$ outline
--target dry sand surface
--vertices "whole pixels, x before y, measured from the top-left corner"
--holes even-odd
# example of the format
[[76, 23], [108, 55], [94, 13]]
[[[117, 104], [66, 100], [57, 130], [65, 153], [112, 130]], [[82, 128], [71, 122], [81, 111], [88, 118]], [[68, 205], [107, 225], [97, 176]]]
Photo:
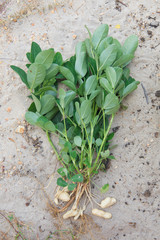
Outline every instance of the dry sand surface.
[[[0, 239], [14, 239], [18, 230], [22, 235], [16, 239], [39, 240], [51, 239], [114, 240], [160, 240], [160, 234], [160, 180], [159, 176], [160, 168], [160, 140], [160, 120], [159, 116], [160, 106], [160, 97], [157, 91], [160, 90], [160, 0], [124, 0], [120, 1], [110, 0], [86, 0], [82, 1], [74, 0], [59, 1], [43, 0], [1, 0], [0, 5], [0, 139]], [[112, 161], [110, 167], [107, 172], [101, 172], [93, 181], [100, 186], [106, 183], [111, 184], [107, 196], [114, 196], [117, 200], [117, 204], [108, 210], [113, 214], [112, 220], [104, 220], [91, 216], [91, 205], [86, 210], [86, 222], [81, 220], [75, 222], [68, 220], [62, 223], [60, 219], [55, 218], [49, 206], [49, 200], [47, 196], [53, 201], [57, 175], [53, 173], [57, 167], [56, 157], [51, 150], [44, 133], [40, 129], [28, 125], [24, 120], [24, 114], [31, 101], [26, 97], [29, 93], [19, 78], [10, 68], [11, 63], [24, 69], [27, 62], [25, 53], [30, 50], [31, 41], [37, 41], [44, 50], [50, 47], [61, 52], [65, 58], [69, 57], [74, 53], [74, 49], [77, 42], [87, 37], [87, 32], [84, 27], [85, 23], [92, 32], [100, 23], [108, 23], [110, 27], [110, 34], [123, 43], [126, 37], [135, 33], [139, 38], [139, 45], [133, 61], [130, 65], [132, 76], [142, 83], [135, 92], [128, 97], [124, 103], [129, 108], [125, 111], [120, 111], [116, 116], [113, 127], [116, 132], [113, 144], [119, 144], [112, 152], [117, 159]], [[24, 133], [16, 133], [15, 131], [19, 125], [24, 126]], [[104, 198], [95, 187], [92, 192], [99, 194], [99, 201]], [[10, 218], [12, 225], [6, 220]]]

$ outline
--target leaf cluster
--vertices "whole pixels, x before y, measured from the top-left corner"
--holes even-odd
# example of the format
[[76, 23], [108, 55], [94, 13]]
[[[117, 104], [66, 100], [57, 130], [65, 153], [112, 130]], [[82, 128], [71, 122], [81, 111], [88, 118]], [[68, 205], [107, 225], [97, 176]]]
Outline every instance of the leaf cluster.
[[57, 180], [57, 184], [61, 186], [68, 186], [71, 191], [75, 188], [77, 182], [87, 181], [95, 174], [101, 166], [103, 160], [114, 157], [110, 153], [110, 144], [114, 134], [109, 132], [115, 114], [119, 109], [124, 98], [136, 89], [139, 82], [134, 80], [130, 75], [130, 71], [127, 66], [133, 58], [136, 49], [138, 45], [138, 38], [134, 35], [127, 38], [123, 45], [116, 39], [108, 35], [109, 28], [107, 24], [101, 24], [92, 35], [86, 26], [90, 37], [76, 45], [75, 55], [64, 61], [60, 52], [55, 52], [53, 48], [42, 51], [40, 47], [37, 43], [33, 42], [31, 46], [31, 51], [26, 54], [30, 63], [25, 66], [29, 69], [26, 72], [18, 67], [12, 65], [11, 67], [20, 77], [23, 82], [30, 91], [30, 97], [32, 102], [26, 113], [25, 117], [28, 122], [41, 128], [47, 133], [54, 134], [59, 136], [59, 143], [61, 147], [61, 151], [57, 153], [63, 166], [57, 172], [62, 176]]

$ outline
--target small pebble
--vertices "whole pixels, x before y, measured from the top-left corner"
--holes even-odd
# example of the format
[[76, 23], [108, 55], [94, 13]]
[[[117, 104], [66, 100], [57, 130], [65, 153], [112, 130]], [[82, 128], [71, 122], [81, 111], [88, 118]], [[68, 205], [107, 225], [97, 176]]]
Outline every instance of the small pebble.
[[18, 133], [23, 134], [25, 130], [24, 126], [19, 125], [16, 129], [15, 132]]
[[159, 26], [159, 22], [155, 21], [154, 21], [150, 23], [150, 26], [156, 28]]

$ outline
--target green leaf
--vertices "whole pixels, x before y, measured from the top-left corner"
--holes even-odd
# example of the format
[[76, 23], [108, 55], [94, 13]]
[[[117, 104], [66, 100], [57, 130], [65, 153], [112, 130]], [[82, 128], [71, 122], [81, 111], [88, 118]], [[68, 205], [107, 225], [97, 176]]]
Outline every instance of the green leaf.
[[40, 47], [36, 42], [32, 42], [31, 49], [30, 58], [29, 56], [30, 60], [28, 60], [32, 63], [36, 62], [35, 61], [36, 56], [42, 51]]
[[68, 93], [67, 91], [64, 99], [64, 107], [68, 106], [72, 101], [74, 98], [75, 100], [76, 93], [73, 91], [69, 90]]
[[84, 100], [81, 105], [80, 110], [82, 120], [83, 119], [87, 118], [88, 116], [91, 112], [91, 101], [89, 100]]
[[100, 188], [101, 193], [106, 193], [107, 192], [109, 188], [109, 184], [104, 184], [102, 188], [101, 186], [101, 190]]
[[90, 39], [87, 38], [84, 42], [86, 47], [87, 55], [92, 58], [93, 57], [92, 54], [92, 47]]
[[65, 152], [62, 152], [62, 158], [65, 163], [68, 164], [70, 161], [69, 155]]
[[53, 49], [48, 49], [50, 50], [45, 50], [41, 52], [37, 55], [35, 59], [35, 63], [41, 64], [45, 66], [44, 67], [47, 69], [45, 70], [49, 69], [53, 61], [54, 55], [55, 54]]
[[100, 93], [97, 95], [96, 100], [97, 106], [100, 108], [102, 108], [104, 103], [104, 90], [100, 88]]
[[97, 49], [97, 48], [99, 44], [108, 34], [108, 32], [109, 28], [107, 24], [101, 24], [94, 32], [92, 38], [92, 43], [95, 49]]
[[89, 98], [90, 102], [91, 101], [100, 93], [100, 90], [96, 90], [92, 92]]
[[51, 132], [55, 132], [56, 130], [56, 128], [52, 121], [47, 121], [44, 125], [44, 129]]
[[[72, 146], [70, 142], [66, 142], [64, 145], [64, 146], [67, 150], [69, 152], [73, 151], [72, 150]], [[74, 152], [75, 152], [75, 151], [74, 150]]]
[[96, 144], [97, 146], [101, 146], [102, 142], [102, 139], [98, 138], [97, 140], [96, 138]]
[[66, 80], [61, 82], [70, 88], [70, 89], [76, 92], [76, 88], [74, 84], [74, 83], [69, 80]]
[[33, 62], [31, 58], [31, 54], [32, 53], [28, 52], [26, 54], [27, 59], [32, 63], [33, 63]]
[[34, 102], [32, 102], [28, 109], [28, 111], [33, 112], [35, 113], [37, 110]]
[[31, 65], [32, 64], [26, 64], [26, 66], [28, 69]]
[[105, 152], [101, 152], [101, 157], [106, 159], [106, 157], [107, 159], [110, 154], [110, 151], [109, 150], [105, 150]]
[[71, 71], [67, 68], [62, 66], [60, 66], [59, 69], [62, 75], [68, 80], [74, 83], [75, 80], [73, 75]]
[[97, 78], [97, 76], [95, 75], [91, 75], [93, 76], [88, 77], [85, 84], [85, 89], [86, 95], [88, 95], [92, 93], [96, 88], [98, 83]]
[[106, 70], [106, 76], [110, 83], [113, 89], [115, 89], [117, 86], [122, 76], [123, 70], [121, 68], [117, 67], [113, 68], [114, 67], [107, 67]]
[[113, 93], [109, 93], [105, 98], [105, 99], [103, 107], [105, 109], [105, 113], [109, 115], [114, 113], [118, 111], [116, 110], [118, 110], [120, 105], [119, 106], [119, 101], [118, 97], [114, 94]]
[[125, 69], [124, 67], [123, 74], [124, 75], [126, 79], [128, 79], [130, 74], [130, 69], [126, 67]]
[[59, 94], [60, 104], [63, 109], [64, 109], [65, 103], [64, 104], [64, 99], [66, 95], [66, 93], [64, 89], [62, 88], [59, 89]]
[[109, 67], [109, 65], [106, 69], [106, 76], [110, 83], [113, 89], [116, 87], [117, 81], [116, 82], [117, 79], [116, 72], [114, 68], [113, 67]]
[[117, 54], [116, 59], [120, 58], [123, 54], [122, 47], [120, 43], [117, 39], [113, 39], [113, 43], [111, 44], [115, 44], [117, 48]]
[[36, 123], [36, 125], [44, 130], [48, 131], [55, 132], [56, 129], [55, 126], [52, 121], [50, 121], [45, 117], [40, 115], [37, 120]]
[[61, 178], [58, 178], [57, 181], [57, 185], [63, 187], [65, 187], [69, 184]]
[[56, 64], [52, 64], [48, 70], [47, 70], [45, 79], [47, 80], [55, 77], [59, 71], [59, 66]]
[[84, 42], [79, 42], [76, 46], [76, 56], [75, 69], [78, 74], [82, 77], [84, 77], [86, 75], [87, 71], [86, 53], [86, 47]]
[[115, 93], [116, 93], [123, 88], [124, 88], [125, 84], [123, 80], [121, 80], [115, 91]]
[[128, 55], [122, 55], [118, 60], [114, 62], [113, 67], [124, 67], [130, 63], [130, 62], [134, 57], [134, 55], [130, 54], [126, 54]]
[[44, 94], [40, 100], [41, 104], [41, 110], [40, 114], [43, 115], [47, 113], [52, 110], [55, 105], [55, 97], [51, 95], [47, 94], [45, 96]]
[[73, 176], [70, 180], [73, 182], [83, 182], [83, 178], [82, 174], [77, 174]]
[[40, 112], [41, 108], [41, 103], [37, 97], [33, 94], [32, 93], [32, 97], [36, 107], [37, 112]]
[[67, 176], [66, 177], [69, 175], [68, 174], [68, 170], [65, 168], [62, 167], [58, 169], [57, 172], [63, 177]]
[[118, 67], [113, 68], [115, 69], [116, 73], [116, 86], [115, 84], [116, 88], [119, 83], [122, 77], [123, 71], [123, 69]]
[[[124, 89], [122, 94], [123, 98], [130, 94], [132, 92], [137, 88], [137, 82], [133, 82], [130, 84], [125, 88]], [[138, 83], [139, 83], [139, 82], [138, 81]]]
[[33, 63], [29, 68], [27, 73], [27, 77], [28, 83], [30, 87], [31, 90], [35, 88], [41, 84], [44, 80], [46, 72], [45, 67], [43, 65], [35, 63]]
[[113, 160], [116, 158], [112, 155], [111, 155], [106, 158]]
[[[66, 105], [65, 110], [65, 114], [69, 117], [71, 117], [69, 118], [73, 117], [74, 113], [74, 104], [72, 100], [69, 104], [70, 105]], [[71, 123], [72, 124], [70, 120], [68, 118], [69, 123]]]
[[76, 159], [77, 155], [76, 151], [70, 151], [69, 153], [71, 157], [71, 158]]
[[73, 191], [77, 186], [77, 184], [72, 183], [68, 185], [68, 189], [69, 191]]
[[98, 47], [97, 52], [99, 55], [109, 46], [108, 39], [106, 38], [104, 38], [100, 43]]
[[112, 87], [109, 82], [106, 78], [101, 78], [100, 80], [100, 84], [108, 93], [112, 93], [113, 91]]
[[34, 125], [36, 125], [37, 121], [39, 117], [37, 114], [29, 111], [27, 113], [26, 111], [25, 117], [26, 121], [31, 124]]
[[114, 132], [110, 133], [107, 137], [106, 141], [107, 141], [111, 140], [114, 136]]
[[132, 35], [130, 36], [126, 39], [124, 44], [122, 48], [123, 52], [124, 55], [129, 54], [134, 54], [134, 53], [136, 50], [138, 46], [138, 37], [136, 35]]
[[74, 142], [76, 146], [81, 147], [82, 143], [82, 140], [80, 136], [75, 136], [74, 138]]
[[13, 65], [9, 66], [19, 75], [23, 83], [29, 88], [29, 85], [27, 80], [27, 76], [26, 72], [22, 69]]
[[117, 49], [116, 45], [113, 44], [111, 45], [104, 50], [101, 54], [99, 60], [100, 58], [100, 69], [98, 70], [103, 70], [108, 66], [109, 66], [115, 61], [117, 53]]
[[60, 52], [56, 52], [55, 56], [54, 54], [53, 63], [59, 64], [57, 65], [61, 66], [63, 64], [63, 60], [62, 56]]

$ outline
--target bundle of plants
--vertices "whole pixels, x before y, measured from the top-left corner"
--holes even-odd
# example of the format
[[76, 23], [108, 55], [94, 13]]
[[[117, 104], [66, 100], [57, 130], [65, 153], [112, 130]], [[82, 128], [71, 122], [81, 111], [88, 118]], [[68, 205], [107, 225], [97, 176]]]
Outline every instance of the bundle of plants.
[[[76, 220], [81, 214], [82, 216], [87, 204], [81, 200], [82, 196], [94, 201], [90, 185], [92, 179], [109, 159], [115, 159], [111, 152], [111, 141], [115, 134], [110, 131], [115, 115], [122, 105], [123, 99], [136, 89], [139, 82], [134, 80], [130, 75], [130, 71], [127, 66], [134, 57], [135, 51], [138, 45], [138, 38], [134, 35], [127, 38], [122, 46], [117, 39], [107, 35], [109, 28], [107, 24], [102, 24], [97, 28], [93, 34], [87, 29], [89, 37], [76, 45], [75, 55], [64, 61], [60, 52], [55, 52], [53, 48], [42, 51], [38, 43], [32, 42], [31, 49], [26, 55], [30, 63], [26, 65], [28, 69], [26, 72], [18, 67], [12, 65], [11, 67], [19, 76], [30, 92], [29, 98], [33, 101], [25, 115], [26, 122], [41, 128], [46, 134], [49, 142], [62, 166], [57, 171], [60, 176], [57, 180], [58, 189], [54, 200], [57, 205], [56, 212], [65, 212], [72, 203], [72, 208], [63, 215], [64, 219], [73, 216]], [[98, 206], [104, 208], [114, 204], [117, 200], [108, 197]], [[110, 214], [98, 209], [93, 209], [91, 213], [106, 218], [111, 218]], [[59, 138], [60, 151], [58, 151], [53, 141], [51, 134]], [[99, 189], [104, 193], [109, 188], [107, 183]], [[60, 200], [66, 202], [61, 209], [59, 205]], [[80, 208], [80, 201], [84, 203]]]

